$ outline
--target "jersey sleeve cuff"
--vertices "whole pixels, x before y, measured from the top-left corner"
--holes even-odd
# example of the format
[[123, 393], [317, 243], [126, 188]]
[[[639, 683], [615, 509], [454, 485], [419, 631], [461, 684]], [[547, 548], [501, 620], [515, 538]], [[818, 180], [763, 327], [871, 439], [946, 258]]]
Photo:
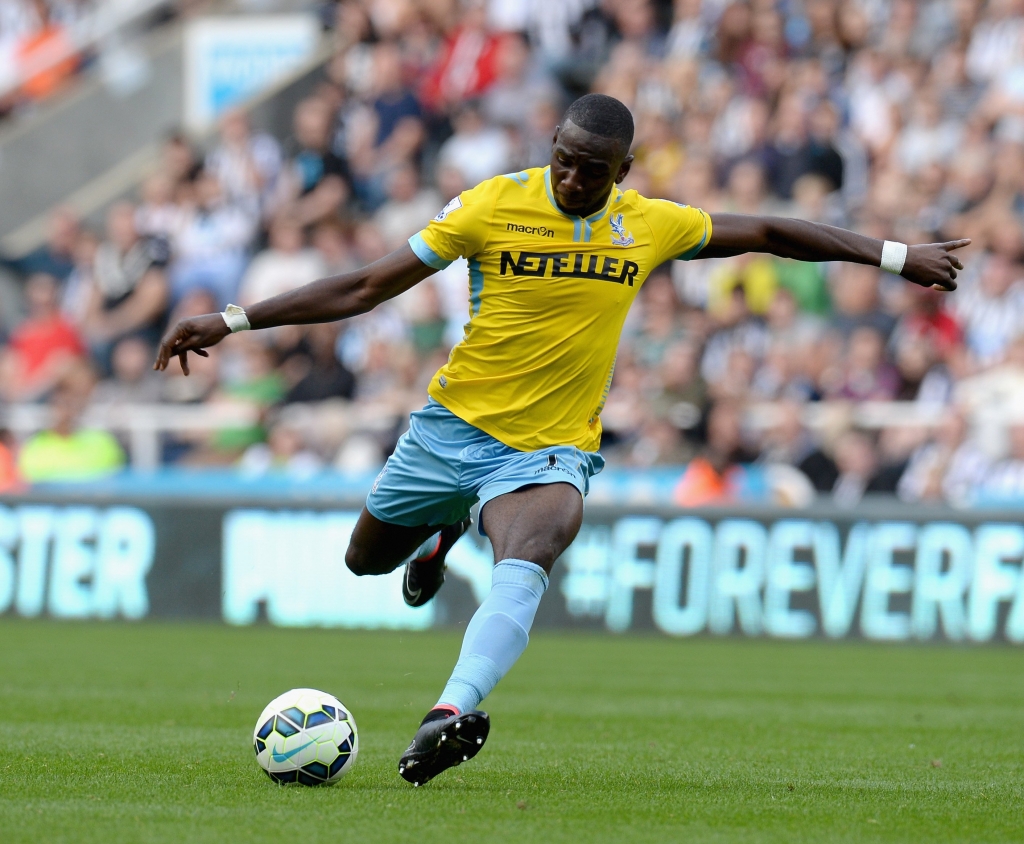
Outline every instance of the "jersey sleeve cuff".
[[687, 261], [695, 257], [704, 247], [708, 241], [710, 233], [710, 221], [706, 212], [702, 212], [705, 224], [703, 236], [701, 240], [697, 245], [677, 256], [675, 260], [680, 260]]
[[428, 246], [420, 231], [411, 237], [410, 237], [408, 242], [413, 251], [416, 255], [425, 265], [438, 270], [445, 269], [453, 262], [443, 258]]

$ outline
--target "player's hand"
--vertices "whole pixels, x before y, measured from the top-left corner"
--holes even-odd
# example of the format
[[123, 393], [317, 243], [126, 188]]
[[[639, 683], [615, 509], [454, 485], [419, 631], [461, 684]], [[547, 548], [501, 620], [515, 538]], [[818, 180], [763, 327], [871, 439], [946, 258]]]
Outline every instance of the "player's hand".
[[184, 374], [189, 375], [187, 353], [192, 352], [203, 357], [209, 357], [204, 349], [214, 346], [231, 333], [223, 317], [219, 312], [181, 320], [166, 334], [161, 342], [156, 361], [153, 368], [158, 371], [164, 371], [172, 357], [177, 356]]
[[953, 252], [970, 244], [970, 238], [942, 243], [909, 245], [905, 263], [901, 273], [902, 277], [918, 285], [951, 292], [956, 289], [957, 272], [963, 269], [963, 264]]

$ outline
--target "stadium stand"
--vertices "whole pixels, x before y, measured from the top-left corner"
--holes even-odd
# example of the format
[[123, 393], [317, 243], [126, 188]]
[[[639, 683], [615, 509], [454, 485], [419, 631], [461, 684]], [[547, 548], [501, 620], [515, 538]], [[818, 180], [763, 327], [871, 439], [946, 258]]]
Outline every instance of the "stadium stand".
[[[239, 110], [224, 115], [216, 141], [203, 150], [179, 134], [165, 141], [160, 163], [131, 202], [112, 206], [103, 230], [83, 226], [64, 208], [54, 209], [49, 241], [30, 255], [6, 255], [3, 266], [17, 279], [17, 304], [3, 300], [0, 414], [15, 435], [0, 437], [0, 461], [22, 447], [72, 389], [97, 378], [87, 419], [119, 436], [136, 467], [239, 465], [249, 472], [368, 468], [382, 463], [467, 319], [466, 265], [453, 265], [389, 304], [346, 324], [239, 335], [193, 363], [194, 375], [154, 378], [147, 365], [162, 328], [181, 317], [256, 299], [375, 260], [413, 233], [459, 191], [490, 175], [546, 164], [553, 129], [568, 101], [589, 89], [613, 95], [630, 105], [637, 122], [636, 162], [625, 186], [715, 212], [777, 213], [848, 226], [879, 237], [916, 242], [971, 236], [959, 289], [953, 296], [914, 288], [872, 267], [807, 265], [759, 256], [672, 264], [651, 275], [627, 324], [606, 409], [604, 452], [612, 465], [637, 469], [678, 465], [677, 503], [698, 504], [751, 496], [765, 477], [848, 504], [871, 492], [958, 503], [1024, 497], [1024, 106], [1024, 7], [1013, 0], [802, 0], [555, 1], [346, 0], [319, 8], [334, 49], [312, 94], [299, 102], [287, 137], [255, 132]], [[29, 15], [89, 4], [8, 4]], [[18, 23], [2, 21], [5, 45]], [[0, 483], [21, 483], [9, 468]]]

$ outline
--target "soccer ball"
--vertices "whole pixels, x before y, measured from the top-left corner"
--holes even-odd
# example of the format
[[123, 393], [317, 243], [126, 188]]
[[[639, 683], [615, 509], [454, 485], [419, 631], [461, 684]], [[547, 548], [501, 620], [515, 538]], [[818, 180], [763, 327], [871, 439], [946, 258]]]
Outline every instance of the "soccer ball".
[[299, 688], [286, 692], [269, 703], [258, 719], [253, 738], [257, 762], [272, 780], [280, 784], [297, 784], [312, 786], [336, 783], [352, 768], [358, 754], [358, 735], [354, 717], [338, 699], [324, 692], [312, 689]]

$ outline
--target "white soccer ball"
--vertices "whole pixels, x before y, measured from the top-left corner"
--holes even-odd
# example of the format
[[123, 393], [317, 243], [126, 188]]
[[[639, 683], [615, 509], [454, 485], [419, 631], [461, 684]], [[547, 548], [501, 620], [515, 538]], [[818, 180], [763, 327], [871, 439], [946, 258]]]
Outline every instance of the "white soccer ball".
[[358, 751], [358, 735], [355, 721], [348, 709], [336, 698], [324, 692], [312, 689], [299, 688], [288, 691], [269, 703], [258, 719], [253, 738], [257, 762], [272, 780], [280, 784], [297, 784], [312, 786], [336, 783], [354, 766]]

